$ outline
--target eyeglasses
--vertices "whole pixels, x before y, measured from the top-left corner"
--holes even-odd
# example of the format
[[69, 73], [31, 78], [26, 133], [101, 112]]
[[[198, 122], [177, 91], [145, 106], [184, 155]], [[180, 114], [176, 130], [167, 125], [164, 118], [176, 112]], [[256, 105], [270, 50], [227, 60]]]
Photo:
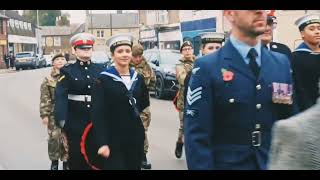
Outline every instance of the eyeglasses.
[[182, 51], [189, 51], [193, 50], [193, 48], [183, 48]]

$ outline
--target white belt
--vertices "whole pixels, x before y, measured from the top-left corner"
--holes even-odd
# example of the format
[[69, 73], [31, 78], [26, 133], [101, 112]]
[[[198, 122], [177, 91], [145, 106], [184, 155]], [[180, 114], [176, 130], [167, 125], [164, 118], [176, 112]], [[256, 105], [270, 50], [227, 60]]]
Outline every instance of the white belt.
[[87, 102], [91, 102], [91, 95], [78, 95], [68, 94], [68, 98], [69, 100], [80, 101]]

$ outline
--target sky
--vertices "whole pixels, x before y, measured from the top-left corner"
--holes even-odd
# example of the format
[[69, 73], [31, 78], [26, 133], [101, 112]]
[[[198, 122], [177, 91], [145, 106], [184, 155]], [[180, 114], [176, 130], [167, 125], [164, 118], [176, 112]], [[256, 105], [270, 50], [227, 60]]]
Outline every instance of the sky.
[[[84, 23], [85, 21], [85, 10], [62, 10], [63, 13], [66, 12], [70, 14], [70, 23]], [[116, 10], [92, 10], [92, 13], [95, 14], [112, 13], [116, 13]], [[125, 12], [137, 12], [137, 10], [122, 10]]]
[[[62, 13], [64, 13], [66, 12], [70, 14], [70, 23], [84, 23], [85, 21], [85, 10], [62, 10]], [[116, 13], [116, 10], [92, 10], [92, 13], [95, 14], [112, 13]], [[122, 10], [125, 12], [137, 12], [137, 10]], [[19, 13], [22, 14], [23, 10], [19, 10]]]

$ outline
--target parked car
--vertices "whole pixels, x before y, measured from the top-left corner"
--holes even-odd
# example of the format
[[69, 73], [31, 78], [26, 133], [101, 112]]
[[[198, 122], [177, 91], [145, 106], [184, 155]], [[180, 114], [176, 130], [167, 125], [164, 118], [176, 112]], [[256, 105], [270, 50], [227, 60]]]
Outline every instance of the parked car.
[[44, 59], [45, 57], [46, 65], [48, 66], [52, 66], [52, 60], [53, 56], [51, 55], [43, 55]]
[[23, 69], [30, 68], [35, 69], [39, 67], [39, 60], [34, 52], [30, 51], [25, 51], [27, 52], [21, 52], [16, 54], [15, 65], [17, 70], [19, 69]]
[[91, 60], [92, 62], [100, 65], [104, 67], [107, 67], [111, 65], [112, 61], [110, 56], [106, 53], [102, 51], [93, 51], [92, 54]]
[[47, 64], [46, 60], [42, 54], [37, 54], [36, 57], [38, 58], [39, 64], [39, 68], [42, 68], [47, 66]]
[[144, 52], [144, 56], [154, 71], [156, 76], [156, 81], [154, 89], [156, 98], [161, 99], [169, 96], [171, 97], [175, 95], [178, 89], [178, 83], [176, 77], [176, 73], [175, 66], [179, 63], [179, 59], [181, 59], [181, 55], [179, 51], [175, 50], [167, 50], [151, 49], [149, 50], [145, 50]]

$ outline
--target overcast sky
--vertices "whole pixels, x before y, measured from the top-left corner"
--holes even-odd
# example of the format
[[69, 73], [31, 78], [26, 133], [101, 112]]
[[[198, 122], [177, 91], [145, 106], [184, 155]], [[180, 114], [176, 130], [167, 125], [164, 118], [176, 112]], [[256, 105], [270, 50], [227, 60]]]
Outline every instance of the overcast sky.
[[[62, 10], [63, 14], [64, 12], [68, 12], [70, 15], [70, 22], [73, 23], [84, 23], [85, 21], [85, 10]], [[112, 13], [116, 13], [116, 10], [92, 10], [92, 13], [95, 14]], [[136, 10], [122, 10], [125, 12], [139, 12]], [[23, 10], [19, 10], [19, 13], [22, 15]]]

